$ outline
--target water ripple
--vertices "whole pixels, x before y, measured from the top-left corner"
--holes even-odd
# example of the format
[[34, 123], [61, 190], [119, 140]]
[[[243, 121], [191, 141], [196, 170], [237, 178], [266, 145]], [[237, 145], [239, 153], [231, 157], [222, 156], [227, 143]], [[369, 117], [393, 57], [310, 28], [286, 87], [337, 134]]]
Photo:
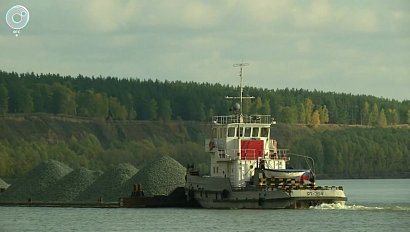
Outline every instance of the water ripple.
[[354, 205], [343, 205], [338, 203], [336, 204], [324, 204], [326, 203], [319, 205], [310, 207], [310, 209], [321, 210], [346, 210], [365, 211], [383, 210], [402, 211], [410, 211], [410, 207], [404, 206], [396, 206], [398, 205], [390, 206], [374, 206]]

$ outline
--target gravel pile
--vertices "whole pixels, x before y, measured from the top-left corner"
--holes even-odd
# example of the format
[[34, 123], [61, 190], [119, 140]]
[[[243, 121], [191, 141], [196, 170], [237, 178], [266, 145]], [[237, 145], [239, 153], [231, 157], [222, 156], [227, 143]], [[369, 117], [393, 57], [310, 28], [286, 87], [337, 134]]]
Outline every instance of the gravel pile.
[[149, 164], [142, 169], [128, 181], [123, 187], [121, 192], [123, 196], [130, 196], [133, 189], [134, 184], [142, 184], [145, 196], [163, 195], [167, 195], [171, 192], [177, 187], [184, 186], [185, 182], [186, 170], [181, 164], [172, 158], [168, 156], [163, 156]]
[[102, 172], [92, 171], [85, 168], [80, 168], [73, 171], [62, 178], [56, 183], [48, 188], [48, 190], [42, 196], [44, 200], [51, 201], [71, 202], [82, 192], [94, 182], [96, 181], [98, 177], [102, 175]]
[[63, 177], [72, 171], [72, 169], [66, 165], [57, 161], [53, 160], [49, 160], [41, 163], [26, 174], [12, 185], [0, 196], [0, 200], [21, 201], [27, 201], [30, 197], [33, 201], [40, 200], [45, 199], [42, 197], [47, 189], [54, 184]]
[[112, 169], [107, 171], [102, 175], [93, 183], [76, 197], [73, 201], [86, 202], [95, 202], [101, 197], [104, 202], [118, 201], [119, 197], [121, 197], [120, 191], [125, 182], [127, 181], [139, 171], [132, 165], [127, 163], [123, 163]]

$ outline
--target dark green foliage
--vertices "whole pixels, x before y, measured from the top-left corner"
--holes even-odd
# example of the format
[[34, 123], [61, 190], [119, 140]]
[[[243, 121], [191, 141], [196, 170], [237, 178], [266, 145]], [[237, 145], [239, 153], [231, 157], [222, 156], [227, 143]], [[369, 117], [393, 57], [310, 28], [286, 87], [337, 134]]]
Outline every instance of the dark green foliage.
[[[171, 82], [167, 81], [161, 82], [157, 80], [121, 79], [109, 77], [88, 78], [83, 76], [73, 77], [63, 77], [52, 74], [41, 74], [43, 75], [9, 73], [0, 71], [0, 112], [11, 113], [18, 113], [41, 112], [74, 115], [99, 118], [157, 120], [163, 120], [178, 119], [202, 121], [207, 120], [214, 114], [228, 114], [230, 109], [235, 102], [224, 100], [227, 95], [234, 96], [238, 95], [238, 89], [232, 86], [216, 84], [175, 81]], [[410, 107], [410, 101], [401, 101], [373, 97], [371, 96], [331, 93], [293, 89], [274, 90], [246, 87], [244, 91], [245, 96], [251, 95], [257, 97], [251, 102], [246, 100], [243, 107], [245, 113], [272, 114], [283, 122], [294, 123], [310, 124], [313, 111], [318, 110], [321, 116], [321, 124], [327, 123], [334, 124], [356, 124], [377, 126], [380, 112], [383, 108], [386, 115], [387, 125], [406, 124], [410, 116], [406, 115]], [[4, 96], [6, 92], [8, 96], [7, 108], [4, 104]]]
[[8, 91], [4, 85], [0, 84], [0, 115], [4, 114], [4, 113], [8, 112]]
[[[65, 163], [74, 168], [85, 167], [94, 170], [108, 170], [123, 162], [128, 162], [140, 168], [155, 159], [158, 155], [168, 154], [183, 165], [196, 164], [204, 174], [208, 172], [209, 157], [203, 150], [203, 141], [208, 130], [203, 124], [190, 121], [208, 121], [212, 115], [230, 114], [229, 109], [236, 102], [224, 99], [225, 95], [234, 96], [238, 95], [238, 88], [227, 85], [189, 82], [107, 78], [67, 77], [51, 74], [41, 75], [0, 72], [0, 114], [5, 112], [0, 121], [0, 176], [20, 176], [44, 160], [55, 159]], [[332, 128], [340, 126], [330, 125], [326, 127], [315, 124], [316, 128], [302, 126], [280, 125], [274, 130], [281, 147], [290, 147], [294, 152], [313, 156], [316, 160], [319, 173], [337, 177], [363, 177], [408, 176], [410, 163], [409, 128], [402, 125], [397, 129], [395, 125], [410, 123], [410, 101], [399, 101], [369, 96], [331, 93], [293, 89], [274, 90], [246, 87], [243, 95], [259, 97], [252, 101], [244, 100], [244, 111], [252, 110], [261, 113], [273, 114], [278, 122], [293, 124], [312, 124], [312, 112], [318, 112], [320, 123], [360, 125], [364, 126], [360, 128]], [[160, 120], [152, 123], [137, 121], [142, 120]], [[38, 112], [58, 114], [54, 116]], [[380, 128], [367, 128], [366, 126], [375, 126]]]
[[[398, 177], [409, 177], [410, 169], [410, 128], [336, 128], [334, 129], [309, 129], [304, 132], [300, 130], [298, 135], [291, 138], [289, 145], [290, 150], [295, 153], [308, 155], [314, 158], [316, 163], [316, 171], [323, 177], [354, 178], [375, 178]], [[299, 165], [305, 161], [296, 159], [292, 163]]]
[[[184, 166], [195, 164], [202, 174], [207, 174], [209, 170], [210, 155], [204, 152], [203, 140], [207, 137], [209, 129], [207, 124], [192, 122], [180, 122], [176, 121], [162, 122], [118, 121], [95, 121], [64, 117], [48, 116], [15, 117], [0, 119], [0, 127], [3, 132], [0, 136], [0, 176], [20, 176], [45, 160], [54, 159], [64, 163], [74, 168], [84, 167], [93, 170], [101, 170], [105, 172], [115, 167], [120, 163], [128, 162], [139, 168], [149, 165], [161, 155], [167, 154]], [[318, 174], [322, 177], [356, 178], [383, 177], [409, 177], [410, 157], [410, 127], [392, 128], [374, 128], [326, 125], [315, 128], [299, 125], [279, 124], [272, 129], [272, 135], [278, 142], [280, 148], [290, 148], [293, 153], [312, 156], [315, 160]], [[304, 161], [292, 158], [291, 165], [296, 168], [304, 165]]]
[[7, 189], [9, 186], [9, 184], [0, 178], [0, 189]]

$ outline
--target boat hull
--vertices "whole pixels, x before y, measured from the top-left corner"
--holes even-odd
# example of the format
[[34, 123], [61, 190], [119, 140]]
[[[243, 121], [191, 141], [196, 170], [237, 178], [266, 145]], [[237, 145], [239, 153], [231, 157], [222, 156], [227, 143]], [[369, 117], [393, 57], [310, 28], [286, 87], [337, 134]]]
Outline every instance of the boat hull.
[[307, 208], [325, 203], [338, 203], [343, 205], [347, 199], [346, 198], [344, 192], [336, 187], [330, 188], [291, 189], [281, 189], [269, 187], [261, 187], [257, 186], [240, 189], [232, 189], [228, 178], [189, 176], [188, 174], [185, 189], [188, 199], [195, 200], [202, 208], [227, 209], [268, 209]]

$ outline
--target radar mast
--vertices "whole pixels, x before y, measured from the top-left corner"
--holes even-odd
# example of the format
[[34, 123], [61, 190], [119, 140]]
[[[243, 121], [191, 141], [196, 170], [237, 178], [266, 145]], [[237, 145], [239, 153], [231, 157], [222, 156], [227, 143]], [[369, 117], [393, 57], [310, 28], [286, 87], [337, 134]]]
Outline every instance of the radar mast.
[[240, 119], [242, 122], [243, 118], [243, 110], [242, 112], [243, 106], [243, 99], [251, 99], [255, 98], [253, 96], [249, 96], [245, 97], [243, 95], [243, 67], [245, 66], [249, 66], [249, 63], [237, 63], [239, 64], [234, 64], [233, 67], [240, 67], [239, 78], [240, 76], [240, 96], [238, 97], [234, 97], [226, 96], [226, 99], [240, 99], [240, 108], [239, 113]]

